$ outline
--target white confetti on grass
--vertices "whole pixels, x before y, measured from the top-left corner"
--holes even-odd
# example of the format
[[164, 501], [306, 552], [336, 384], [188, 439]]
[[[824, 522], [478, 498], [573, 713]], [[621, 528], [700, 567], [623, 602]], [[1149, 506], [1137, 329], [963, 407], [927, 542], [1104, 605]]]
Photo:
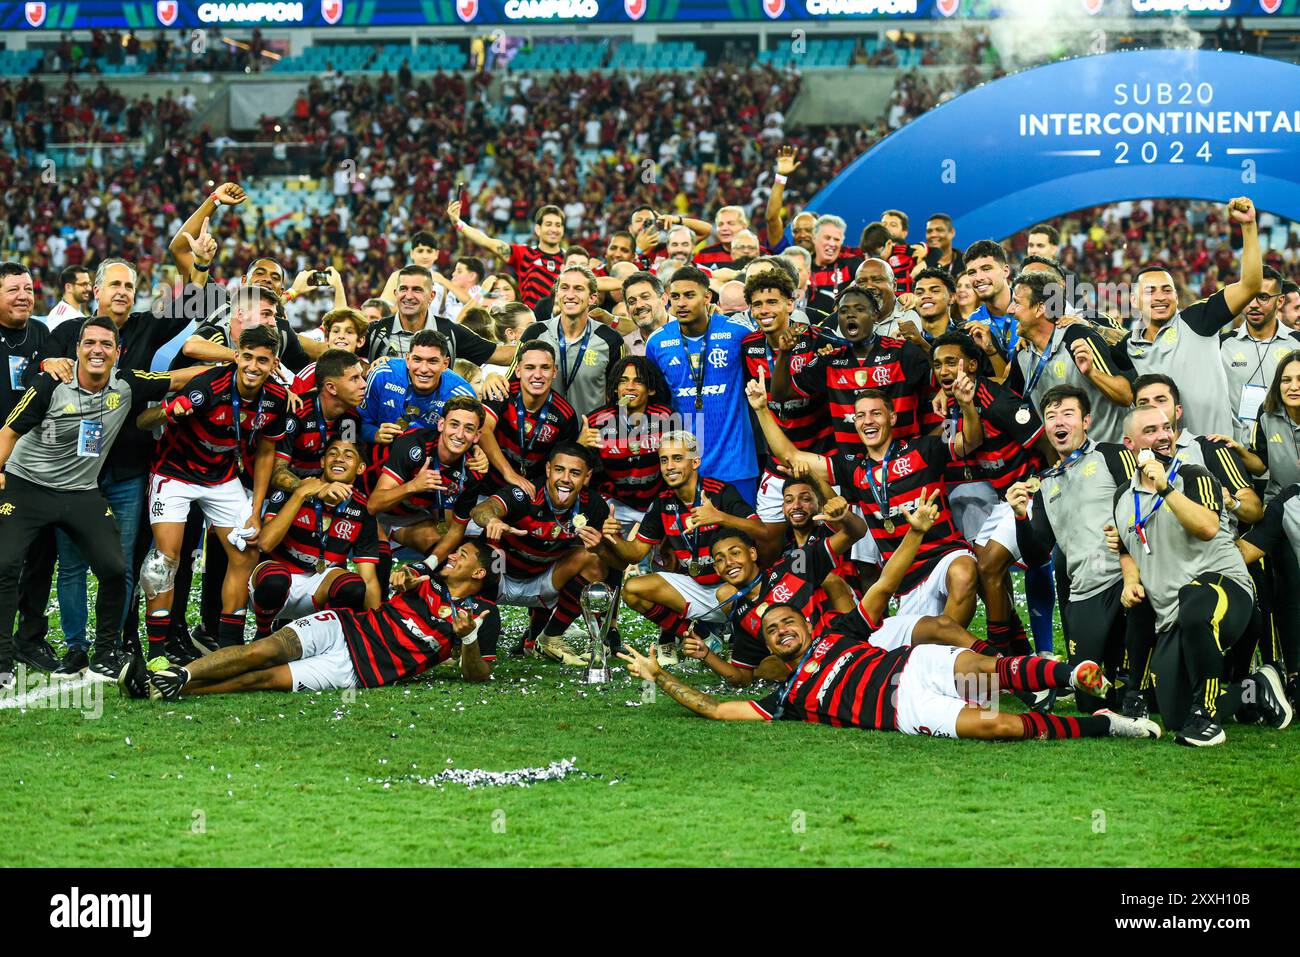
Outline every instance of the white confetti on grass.
[[584, 779], [603, 779], [603, 774], [589, 774], [577, 768], [576, 757], [553, 762], [544, 767], [534, 767], [503, 771], [490, 771], [482, 769], [449, 768], [431, 776], [408, 775], [397, 778], [369, 779], [372, 783], [381, 783], [386, 790], [394, 783], [413, 783], [441, 789], [444, 785], [451, 784], [460, 785], [470, 789], [490, 787], [529, 787], [536, 783], [565, 780], [569, 778]]

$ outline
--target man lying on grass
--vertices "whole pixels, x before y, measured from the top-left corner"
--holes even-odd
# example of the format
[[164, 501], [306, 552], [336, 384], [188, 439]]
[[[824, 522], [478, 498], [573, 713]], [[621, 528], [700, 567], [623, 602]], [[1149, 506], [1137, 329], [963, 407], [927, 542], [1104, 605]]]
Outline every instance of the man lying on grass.
[[[762, 701], [722, 701], [682, 683], [659, 666], [653, 650], [648, 658], [629, 646], [621, 655], [632, 675], [652, 681], [679, 703], [699, 715], [720, 720], [796, 720], [952, 738], [1008, 739], [1101, 737], [1159, 738], [1159, 726], [1147, 719], [1132, 719], [1103, 709], [1088, 717], [1001, 713], [970, 701], [987, 701], [1000, 690], [1025, 691], [1072, 688], [1100, 697], [1108, 683], [1099, 664], [1086, 660], [1075, 667], [1033, 656], [991, 657], [968, 649], [978, 640], [963, 630], [954, 643], [910, 644], [889, 651], [870, 643], [874, 633], [881, 629], [888, 600], [911, 563], [915, 551], [938, 510], [932, 502], [922, 502], [914, 512], [903, 511], [910, 527], [900, 548], [889, 559], [877, 580], [854, 611], [836, 618], [817, 636], [798, 606], [773, 602], [761, 617], [761, 633], [768, 650], [792, 669], [787, 679]], [[911, 631], [915, 643], [920, 633], [931, 633], [930, 623], [951, 621], [941, 616], [935, 619], [922, 618]], [[938, 641], [948, 628], [934, 628]]]
[[190, 695], [264, 690], [283, 691], [372, 688], [410, 679], [459, 652], [462, 677], [475, 683], [490, 678], [501, 624], [497, 607], [480, 593], [496, 587], [490, 548], [483, 539], [469, 539], [454, 552], [431, 577], [420, 564], [399, 569], [391, 579], [399, 593], [372, 611], [333, 610], [299, 618], [269, 636], [243, 646], [223, 648], [188, 665], [145, 674], [143, 663], [123, 677], [122, 688], [128, 696], [167, 700]]

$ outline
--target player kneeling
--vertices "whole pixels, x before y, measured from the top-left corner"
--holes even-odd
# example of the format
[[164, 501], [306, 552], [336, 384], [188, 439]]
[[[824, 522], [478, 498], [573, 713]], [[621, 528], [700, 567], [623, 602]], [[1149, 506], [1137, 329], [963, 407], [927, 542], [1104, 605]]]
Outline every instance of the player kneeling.
[[[785, 681], [762, 701], [722, 701], [688, 686], [662, 669], [654, 656], [646, 657], [630, 647], [621, 656], [633, 675], [652, 681], [678, 702], [701, 716], [723, 720], [796, 720], [950, 738], [1014, 739], [1100, 737], [1159, 737], [1159, 727], [1147, 719], [1131, 719], [1105, 710], [1080, 718], [997, 712], [970, 701], [988, 700], [1002, 687], [1012, 691], [1073, 688], [1093, 694], [1104, 692], [1105, 677], [1096, 662], [1082, 662], [1074, 668], [1034, 656], [994, 658], [949, 644], [906, 645], [890, 651], [871, 643], [889, 599], [912, 560], [907, 548], [895, 552], [855, 611], [838, 617], [817, 637], [801, 609], [789, 603], [772, 603], [762, 616], [761, 633], [769, 652], [791, 669]], [[911, 528], [907, 536], [920, 538], [919, 524], [904, 510]]]
[[285, 691], [372, 688], [410, 679], [460, 652], [462, 677], [473, 682], [487, 681], [491, 674], [501, 622], [495, 604], [481, 596], [495, 591], [498, 576], [492, 569], [492, 551], [482, 539], [465, 542], [430, 578], [418, 564], [397, 571], [392, 582], [401, 592], [371, 611], [327, 611], [297, 619], [273, 634], [248, 645], [221, 649], [187, 666], [147, 674], [137, 658], [136, 669], [123, 676], [121, 685], [127, 696], [169, 699], [192, 695], [264, 690]]
[[[364, 463], [358, 445], [337, 437], [325, 448], [322, 477], [305, 478], [292, 492], [277, 490], [270, 496], [260, 538], [261, 548], [270, 557], [255, 568], [248, 585], [257, 621], [257, 638], [269, 636], [276, 618], [295, 618], [325, 609], [362, 611], [378, 607], [381, 596], [376, 567], [379, 558], [376, 520], [368, 511], [366, 498], [354, 485]], [[349, 487], [352, 492], [335, 506], [315, 497], [334, 482]], [[359, 574], [346, 570], [349, 557], [356, 563]]]

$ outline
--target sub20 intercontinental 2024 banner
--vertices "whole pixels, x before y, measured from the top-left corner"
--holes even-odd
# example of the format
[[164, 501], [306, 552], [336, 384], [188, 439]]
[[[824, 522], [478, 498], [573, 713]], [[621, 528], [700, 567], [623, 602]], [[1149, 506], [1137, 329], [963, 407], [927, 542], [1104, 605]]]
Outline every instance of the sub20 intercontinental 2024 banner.
[[[154, 29], [161, 27], [197, 28], [218, 26], [305, 27], [459, 25], [565, 22], [629, 23], [634, 22], [739, 22], [996, 18], [1003, 7], [1001, 0], [307, 0], [252, 2], [196, 2], [192, 0], [67, 0], [0, 1], [0, 31], [54, 31], [91, 28]], [[1065, 11], [1102, 18], [1121, 14], [1150, 17], [1184, 14], [1192, 16], [1300, 16], [1300, 0], [1041, 0], [1058, 5]]]

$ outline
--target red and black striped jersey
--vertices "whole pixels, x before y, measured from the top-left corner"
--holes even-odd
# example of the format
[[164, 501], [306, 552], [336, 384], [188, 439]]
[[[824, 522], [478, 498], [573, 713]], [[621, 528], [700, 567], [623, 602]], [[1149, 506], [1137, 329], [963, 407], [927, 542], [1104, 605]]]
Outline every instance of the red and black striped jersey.
[[377, 609], [361, 612], [342, 610], [337, 613], [355, 670], [362, 688], [380, 687], [414, 677], [458, 653], [461, 643], [453, 632], [452, 613], [461, 610], [473, 617], [488, 612], [480, 625], [477, 639], [480, 655], [487, 661], [494, 661], [500, 633], [500, 615], [495, 603], [479, 595], [452, 600], [439, 579], [434, 578], [381, 604]]
[[446, 510], [453, 510], [455, 519], [463, 525], [469, 524], [471, 510], [477, 503], [479, 495], [489, 492], [485, 475], [470, 470], [463, 455], [456, 463], [442, 464], [438, 454], [439, 432], [435, 427], [423, 427], [410, 430], [398, 437], [390, 446], [390, 451], [381, 471], [401, 485], [413, 479], [426, 463], [441, 474], [445, 490], [408, 496], [389, 513], [402, 516], [424, 514], [443, 519]]
[[[489, 420], [485, 425], [493, 425], [495, 439], [512, 468], [529, 481], [539, 484], [544, 480], [545, 463], [551, 447], [559, 443], [576, 441], [581, 431], [579, 418], [571, 404], [553, 390], [537, 412], [531, 412], [522, 407], [519, 379], [512, 379], [509, 385], [510, 396], [503, 400], [489, 400], [483, 403]], [[493, 481], [504, 484], [504, 477], [493, 474]]]
[[519, 284], [521, 301], [531, 308], [540, 300], [550, 295], [564, 263], [563, 249], [552, 253], [543, 252], [539, 247], [519, 244], [510, 244], [509, 266], [515, 271]]
[[[287, 411], [287, 390], [268, 378], [256, 397], [250, 400], [240, 397], [235, 384], [236, 370], [234, 364], [224, 364], [191, 379], [177, 400], [193, 410], [166, 426], [153, 468], [156, 474], [194, 484], [214, 486], [230, 480], [238, 474], [237, 457], [242, 454], [250, 463], [262, 438], [278, 443], [285, 435]], [[236, 430], [236, 417], [238, 421], [238, 442]]]
[[881, 624], [867, 621], [859, 609], [833, 619], [820, 639], [815, 637], [809, 651], [798, 664], [798, 669], [769, 696], [750, 703], [763, 718], [795, 720], [876, 730], [896, 730], [896, 683], [913, 650], [910, 645], [888, 652], [870, 643], [870, 636]]
[[733, 627], [731, 658], [733, 666], [748, 669], [756, 668], [770, 653], [760, 633], [762, 616], [771, 604], [791, 604], [798, 608], [811, 625], [814, 637], [820, 636], [831, 620], [838, 615], [820, 584], [836, 569], [839, 558], [829, 547], [829, 535], [820, 532], [812, 534], [806, 544], [784, 553], [762, 579], [759, 595], [756, 599], [747, 597], [737, 599], [729, 610]]
[[906, 340], [877, 336], [866, 359], [859, 359], [847, 344], [826, 355], [818, 355], [797, 373], [792, 369], [793, 388], [801, 395], [827, 404], [835, 442], [841, 450], [860, 450], [861, 442], [853, 423], [854, 401], [859, 391], [870, 388], [879, 389], [890, 397], [897, 417], [893, 432], [897, 438], [906, 439], [920, 434], [920, 413], [930, 405], [933, 393], [930, 363], [924, 351]]
[[337, 437], [357, 444], [364, 459], [360, 417], [353, 411], [346, 411], [333, 421], [326, 420], [322, 410], [318, 392], [301, 393], [302, 405], [297, 413], [287, 413], [284, 434], [277, 447], [277, 460], [287, 464], [294, 474], [303, 477], [317, 477], [323, 471], [323, 454], [326, 446]]
[[719, 511], [744, 519], [757, 520], [755, 510], [731, 484], [711, 478], [698, 477], [695, 501], [685, 502], [672, 490], [666, 489], [650, 503], [637, 533], [637, 539], [655, 546], [666, 539], [679, 564], [682, 573], [686, 573], [690, 562], [697, 562], [701, 571], [692, 577], [702, 585], [718, 585], [722, 581], [714, 570], [711, 548], [720, 526], [714, 525], [703, 526], [691, 532], [684, 531], [683, 521], [705, 495]]
[[698, 250], [692, 257], [692, 264], [698, 266], [725, 267], [735, 259], [731, 251], [721, 243], [715, 243]]
[[505, 511], [501, 521], [526, 533], [521, 536], [507, 533], [501, 540], [506, 562], [505, 573], [511, 578], [528, 579], [542, 573], [576, 547], [584, 547], [574, 524], [575, 515], [583, 515], [588, 525], [600, 529], [609, 515], [608, 503], [599, 495], [584, 488], [578, 495], [578, 502], [568, 511], [557, 514], [549, 504], [544, 483], [539, 483], [536, 494], [530, 499], [522, 490], [512, 486], [498, 489], [489, 501], [500, 502]]
[[[760, 368], [764, 371], [769, 391], [768, 406], [782, 430], [799, 450], [816, 453], [828, 452], [833, 446], [833, 433], [824, 398], [814, 398], [798, 395], [784, 402], [775, 402], [770, 397], [772, 374], [772, 351], [764, 333], [760, 330], [745, 336], [742, 342], [742, 355], [745, 366], [746, 382], [757, 379]], [[792, 330], [796, 336], [794, 349], [789, 360], [792, 376], [803, 370], [817, 354], [818, 350], [829, 345], [823, 330], [803, 325], [793, 325]], [[764, 464], [768, 471], [776, 472], [776, 460], [767, 453]]]
[[893, 270], [895, 281], [895, 295], [909, 294], [913, 292], [914, 284], [912, 273], [917, 261], [907, 243], [903, 241], [894, 243], [893, 250], [887, 261]]
[[657, 454], [660, 436], [673, 429], [671, 408], [649, 403], [643, 413], [627, 414], [620, 405], [608, 405], [595, 410], [588, 417], [588, 424], [600, 433], [600, 470], [596, 485], [601, 494], [638, 511], [644, 511], [664, 487]]
[[[888, 473], [884, 494], [887, 498], [887, 510], [883, 514], [871, 486], [873, 479], [878, 490], [882, 481], [882, 464], [865, 454], [828, 457], [834, 480], [845, 496], [855, 495], [883, 561], [888, 561], [910, 528], [902, 512], [903, 506], [912, 511], [935, 489], [939, 490], [937, 520], [923, 538], [915, 560], [903, 578], [897, 593], [904, 594], [925, 580], [939, 558], [955, 550], [969, 547], [955, 527], [947, 499], [945, 477], [950, 461], [949, 449], [939, 436], [921, 436], [905, 442], [895, 440], [887, 457]], [[887, 520], [892, 526], [892, 531], [885, 528]]]
[[1031, 404], [1004, 385], [980, 376], [976, 380], [975, 405], [979, 410], [984, 436], [981, 444], [968, 458], [956, 459], [954, 448], [956, 436], [961, 432], [961, 411], [955, 399], [949, 399], [948, 415], [944, 422], [942, 436], [953, 456], [947, 471], [947, 481], [950, 486], [973, 481], [987, 482], [1000, 492], [1045, 467], [1042, 457], [1033, 447], [1045, 428]]
[[861, 255], [854, 255], [841, 251], [840, 255], [831, 263], [822, 265], [814, 261], [811, 270], [808, 295], [812, 295], [819, 290], [823, 290], [832, 295], [837, 295], [840, 289], [852, 282], [860, 265], [864, 260]]
[[[270, 557], [301, 572], [314, 571], [315, 562], [323, 558], [329, 566], [344, 567], [349, 558], [356, 563], [376, 563], [378, 559], [378, 534], [375, 519], [368, 511], [366, 498], [360, 490], [354, 488], [352, 495], [338, 506], [331, 506], [317, 499], [309, 499], [303, 503], [281, 543], [270, 553]], [[268, 498], [263, 523], [270, 522], [292, 497], [292, 492], [276, 488]]]

